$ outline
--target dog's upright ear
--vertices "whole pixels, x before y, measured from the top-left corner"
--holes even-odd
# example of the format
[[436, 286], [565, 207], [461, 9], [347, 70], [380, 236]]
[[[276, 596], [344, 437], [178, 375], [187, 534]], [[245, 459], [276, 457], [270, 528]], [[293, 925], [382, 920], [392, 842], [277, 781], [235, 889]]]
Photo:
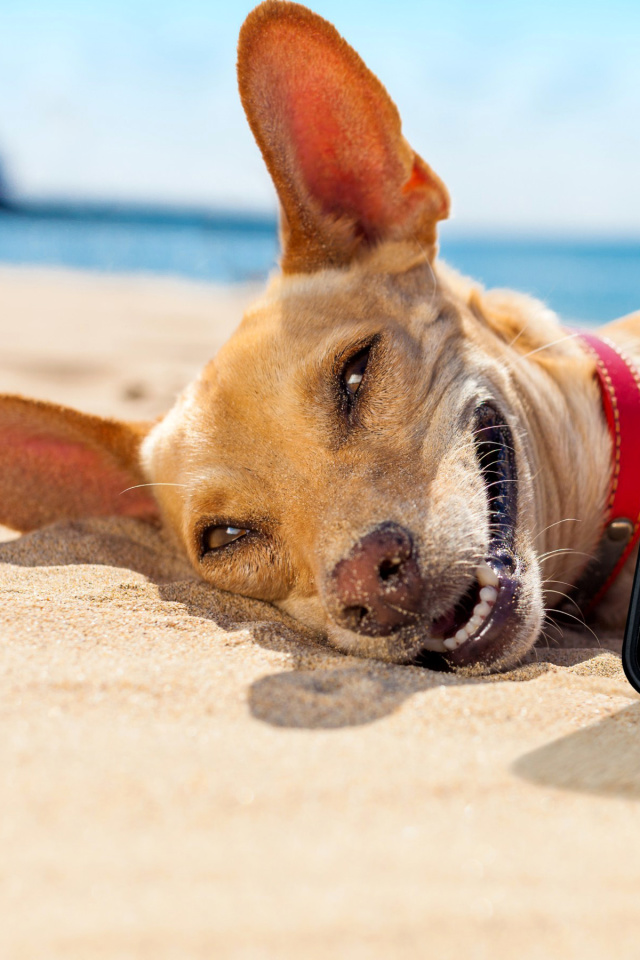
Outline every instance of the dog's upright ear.
[[449, 198], [445, 186], [402, 136], [399, 113], [384, 87], [332, 25], [303, 6], [284, 0], [267, 0], [250, 13], [241, 30], [238, 51], [238, 72], [240, 92], [247, 117], [276, 187], [282, 207], [283, 269], [286, 273], [311, 272], [326, 266], [345, 266], [362, 250], [382, 240], [417, 240], [434, 257], [437, 222], [449, 214]]
[[8, 395], [0, 396], [0, 523], [20, 531], [28, 531], [57, 520], [96, 516], [121, 515], [153, 520], [158, 517], [158, 507], [147, 489], [124, 490], [145, 481], [138, 463], [139, 448], [149, 426], [102, 419], [52, 404]]

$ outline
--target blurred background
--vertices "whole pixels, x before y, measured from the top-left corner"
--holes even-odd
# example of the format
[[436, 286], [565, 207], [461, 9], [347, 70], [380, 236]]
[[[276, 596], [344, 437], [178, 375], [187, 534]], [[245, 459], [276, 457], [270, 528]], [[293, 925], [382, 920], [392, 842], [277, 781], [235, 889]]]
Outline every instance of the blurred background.
[[[244, 117], [236, 89], [235, 48], [239, 28], [252, 3], [214, 0], [0, 0], [0, 263], [57, 265], [100, 271], [166, 274], [220, 282], [257, 281], [273, 267], [277, 258], [275, 195]], [[501, 0], [314, 0], [313, 9], [332, 21], [384, 82], [401, 111], [406, 137], [445, 180], [453, 197], [453, 218], [441, 230], [443, 257], [489, 286], [512, 286], [540, 296], [568, 320], [597, 323], [640, 307], [640, 4], [635, 0], [538, 0], [533, 4]]]

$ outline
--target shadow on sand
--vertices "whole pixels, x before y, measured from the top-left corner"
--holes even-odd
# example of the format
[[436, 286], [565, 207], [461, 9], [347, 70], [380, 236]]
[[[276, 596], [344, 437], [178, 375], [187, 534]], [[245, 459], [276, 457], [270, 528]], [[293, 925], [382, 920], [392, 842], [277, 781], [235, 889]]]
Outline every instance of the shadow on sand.
[[[0, 562], [26, 567], [98, 564], [133, 570], [157, 585], [161, 601], [182, 606], [193, 618], [211, 621], [226, 632], [245, 630], [253, 642], [290, 658], [291, 668], [259, 678], [248, 689], [248, 707], [255, 718], [276, 727], [319, 729], [332, 729], [369, 724], [395, 712], [405, 700], [422, 691], [443, 686], [530, 680], [553, 668], [556, 650], [538, 650], [537, 661], [503, 675], [468, 677], [417, 667], [391, 665], [342, 655], [322, 644], [317, 636], [269, 604], [220, 591], [197, 579], [184, 557], [176, 553], [159, 530], [134, 520], [106, 520], [67, 521], [0, 544]], [[530, 767], [532, 780], [547, 763], [546, 754], [540, 759], [523, 759], [516, 772], [525, 777]], [[573, 650], [572, 663], [592, 658], [594, 650]]]
[[512, 767], [512, 772], [522, 778], [538, 785], [586, 793], [640, 800], [640, 702], [633, 704], [598, 722], [561, 738], [519, 758]]

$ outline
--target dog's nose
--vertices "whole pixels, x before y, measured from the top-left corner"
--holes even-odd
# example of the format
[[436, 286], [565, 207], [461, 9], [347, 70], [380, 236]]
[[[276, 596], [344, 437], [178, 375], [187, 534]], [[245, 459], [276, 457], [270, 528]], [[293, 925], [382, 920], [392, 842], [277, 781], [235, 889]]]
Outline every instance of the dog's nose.
[[398, 524], [387, 522], [376, 528], [356, 543], [347, 557], [338, 562], [330, 576], [331, 607], [334, 618], [339, 625], [361, 634], [373, 636], [384, 636], [416, 620], [421, 608], [423, 585], [410, 534]]

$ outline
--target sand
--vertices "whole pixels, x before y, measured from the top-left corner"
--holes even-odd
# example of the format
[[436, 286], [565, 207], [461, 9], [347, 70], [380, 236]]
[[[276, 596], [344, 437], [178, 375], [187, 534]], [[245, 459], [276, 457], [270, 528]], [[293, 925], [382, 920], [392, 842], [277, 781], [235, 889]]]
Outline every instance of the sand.
[[[323, 648], [267, 605], [241, 601], [200, 584], [163, 535], [133, 520], [94, 520], [55, 526], [21, 538], [4, 531], [0, 551], [0, 951], [2, 959], [127, 960], [342, 958], [488, 958], [637, 958], [640, 944], [640, 700], [624, 679], [617, 653], [620, 639], [573, 635], [568, 649], [538, 649], [527, 665], [504, 676], [471, 681], [415, 668], [394, 667], [343, 657]], [[154, 416], [232, 329], [250, 292], [167, 281], [0, 269], [0, 391], [17, 390], [100, 412], [136, 416]]]

